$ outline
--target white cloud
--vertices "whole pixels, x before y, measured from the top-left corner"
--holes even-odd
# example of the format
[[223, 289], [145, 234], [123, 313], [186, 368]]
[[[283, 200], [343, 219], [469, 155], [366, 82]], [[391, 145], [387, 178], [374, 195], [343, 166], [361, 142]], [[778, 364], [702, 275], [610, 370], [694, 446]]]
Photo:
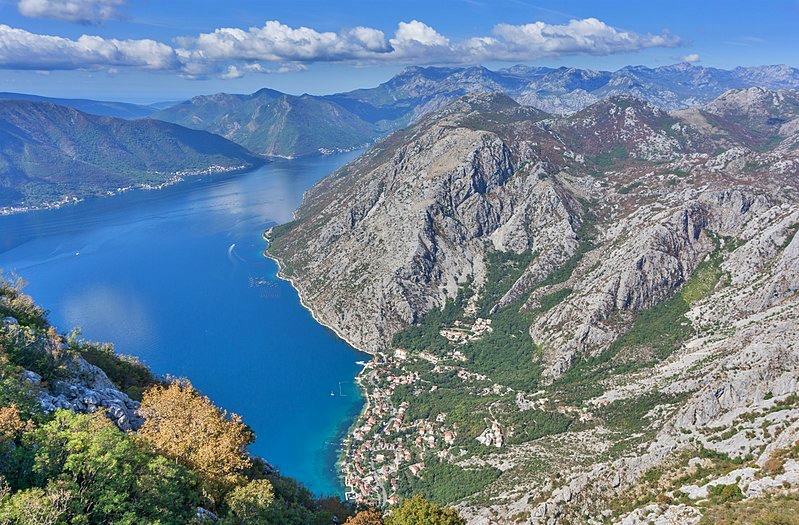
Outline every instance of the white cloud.
[[680, 44], [680, 39], [666, 32], [658, 35], [643, 34], [617, 29], [595, 18], [572, 20], [562, 26], [538, 22], [521, 25], [500, 24], [494, 27], [491, 36], [478, 36], [459, 41], [452, 41], [428, 25], [417, 20], [399, 23], [393, 37], [387, 40], [383, 32], [373, 28], [359, 27], [339, 32], [321, 32], [305, 27], [293, 28], [277, 21], [268, 21], [261, 27], [253, 27], [246, 30], [235, 28], [223, 28], [191, 38], [182, 38], [178, 42], [182, 47], [181, 54], [197, 68], [200, 63], [212, 68], [215, 61], [312, 62], [411, 63], [420, 64], [445, 63], [472, 63], [482, 61], [526, 61], [539, 58], [578, 54], [604, 55], [631, 52], [653, 47], [674, 47]]
[[105, 67], [130, 66], [158, 70], [176, 69], [180, 67], [175, 51], [168, 45], [152, 40], [127, 40], [107, 39], [97, 36], [84, 35], [75, 40], [54, 36], [36, 34], [23, 30], [0, 24], [0, 67], [8, 69], [41, 70], [77, 69]]
[[656, 35], [645, 35], [617, 29], [595, 18], [588, 18], [580, 20], [573, 19], [564, 25], [556, 25], [539, 22], [521, 25], [498, 24], [493, 32], [501, 41], [501, 48], [509, 58], [518, 59], [575, 54], [606, 55], [636, 51], [653, 47], [672, 47], [679, 44], [679, 39], [667, 33]]
[[[321, 32], [309, 27], [292, 27], [277, 21], [267, 21], [262, 27], [240, 28], [221, 28], [192, 37], [177, 38], [173, 46], [150, 40], [117, 40], [85, 35], [75, 40], [60, 37], [35, 34], [0, 24], [0, 69], [71, 69], [127, 66], [176, 71], [189, 78], [204, 78], [214, 74], [224, 78], [238, 78], [247, 73], [270, 73], [298, 71], [315, 62], [343, 62], [361, 64], [391, 63], [404, 64], [461, 64], [488, 61], [529, 61], [540, 58], [579, 54], [603, 55], [631, 52], [652, 47], [674, 47], [680, 44], [680, 39], [666, 32], [658, 35], [640, 34], [612, 27], [594, 17], [556, 25], [539, 22], [520, 25], [498, 24], [489, 36], [480, 35], [456, 41], [449, 39], [430, 26], [417, 20], [399, 23], [393, 36], [389, 38], [380, 30], [361, 26], [334, 32]], [[123, 0], [93, 0], [94, 4], [114, 2], [118, 4]], [[48, 0], [22, 0], [31, 2]]]
[[700, 61], [700, 55], [697, 53], [692, 53], [684, 56], [680, 59], [684, 62], [693, 63], [695, 63]]
[[18, 11], [25, 16], [37, 18], [50, 18], [85, 24], [99, 24], [105, 21], [118, 16], [118, 8], [124, 4], [126, 0], [18, 0]]
[[238, 67], [234, 65], [230, 65], [225, 73], [221, 74], [219, 78], [228, 79], [235, 79], [240, 78], [244, 76], [244, 72], [240, 71]]
[[235, 28], [220, 28], [211, 33], [204, 33], [195, 38], [183, 38], [178, 42], [186, 47], [186, 55], [191, 60], [208, 61], [233, 59], [234, 60], [255, 60], [272, 62], [289, 61], [338, 61], [364, 58], [372, 54], [386, 52], [384, 34], [378, 30], [361, 27], [343, 33], [321, 32], [305, 27], [293, 28], [277, 21], [267, 21], [263, 27], [253, 27], [246, 30]]

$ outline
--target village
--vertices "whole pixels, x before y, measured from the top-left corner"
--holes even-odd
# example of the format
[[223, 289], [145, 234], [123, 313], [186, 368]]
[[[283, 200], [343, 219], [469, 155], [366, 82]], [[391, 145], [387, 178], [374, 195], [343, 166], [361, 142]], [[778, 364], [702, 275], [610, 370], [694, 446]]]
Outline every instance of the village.
[[[487, 376], [467, 369], [468, 359], [459, 347], [491, 331], [491, 320], [478, 318], [471, 326], [455, 321], [455, 326], [441, 329], [440, 334], [449, 341], [449, 349], [443, 353], [415, 352], [398, 347], [389, 352], [376, 354], [365, 366], [357, 379], [367, 398], [366, 406], [345, 440], [342, 464], [347, 499], [359, 503], [382, 506], [398, 504], [402, 496], [398, 491], [403, 481], [423, 478], [430, 462], [452, 462], [466, 454], [464, 440], [457, 421], [453, 421], [447, 412], [437, 412], [426, 418], [408, 418], [411, 400], [396, 401], [396, 389], [436, 392], [438, 385], [424, 379], [417, 369], [421, 363], [433, 376], [454, 377], [473, 388], [475, 396], [503, 396], [515, 410], [553, 410], [584, 420], [590, 420], [591, 414], [575, 407], [560, 405], [543, 396], [543, 391], [532, 395], [514, 391], [508, 387], [494, 383]], [[481, 446], [485, 453], [506, 447], [508, 436], [514, 430], [505, 427], [489, 409], [490, 417], [485, 418], [484, 429], [479, 435], [467, 439]]]

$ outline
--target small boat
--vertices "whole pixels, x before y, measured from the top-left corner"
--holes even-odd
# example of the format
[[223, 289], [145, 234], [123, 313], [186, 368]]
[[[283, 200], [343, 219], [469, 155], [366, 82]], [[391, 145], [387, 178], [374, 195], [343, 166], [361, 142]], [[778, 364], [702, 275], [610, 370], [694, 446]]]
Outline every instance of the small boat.
[[330, 396], [335, 396], [334, 392], [332, 391], [331, 390]]

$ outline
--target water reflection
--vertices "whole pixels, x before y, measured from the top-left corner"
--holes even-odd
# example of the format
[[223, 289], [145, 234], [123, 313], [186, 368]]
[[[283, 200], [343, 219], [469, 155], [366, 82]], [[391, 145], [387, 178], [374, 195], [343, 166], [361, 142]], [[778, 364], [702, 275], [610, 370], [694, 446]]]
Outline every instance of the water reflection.
[[[291, 161], [276, 161], [250, 173], [204, 180], [196, 179], [158, 191], [136, 191], [110, 198], [88, 201], [75, 206], [0, 218], [0, 269], [15, 270], [30, 283], [27, 291], [51, 313], [51, 321], [64, 330], [80, 325], [87, 339], [114, 342], [118, 351], [139, 356], [157, 372], [185, 376], [225, 408], [240, 413], [259, 435], [253, 450], [321, 494], [341, 491], [334, 467], [335, 450], [330, 447], [359, 410], [362, 402], [352, 380], [360, 367], [354, 362], [365, 358], [312, 320], [289, 284], [276, 278], [276, 264], [262, 257], [264, 243], [260, 235], [269, 225], [290, 220], [306, 188], [353, 156], [348, 156]], [[340, 382], [349, 382], [351, 389], [347, 396], [329, 396]]]

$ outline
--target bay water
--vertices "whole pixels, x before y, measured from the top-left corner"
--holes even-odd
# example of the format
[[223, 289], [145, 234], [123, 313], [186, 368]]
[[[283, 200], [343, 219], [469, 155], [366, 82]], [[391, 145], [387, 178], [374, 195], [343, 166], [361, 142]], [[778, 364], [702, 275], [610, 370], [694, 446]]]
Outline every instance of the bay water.
[[361, 368], [356, 361], [369, 359], [316, 322], [302, 306], [293, 287], [276, 277], [277, 264], [261, 255], [266, 246], [261, 233], [270, 226], [290, 220], [305, 191], [318, 180], [357, 155], [351, 154], [274, 162], [247, 173], [191, 179], [160, 190], [128, 192], [61, 208], [0, 217], [0, 269], [7, 274], [14, 272], [29, 283], [25, 291], [50, 312], [48, 319], [64, 333], [79, 326], [85, 339], [113, 343], [118, 353], [137, 356], [158, 374], [185, 377], [220, 406], [243, 417], [258, 436], [251, 450], [279, 468], [283, 474], [297, 478], [317, 494], [343, 494], [335, 466], [340, 439], [364, 403], [353, 378]]

